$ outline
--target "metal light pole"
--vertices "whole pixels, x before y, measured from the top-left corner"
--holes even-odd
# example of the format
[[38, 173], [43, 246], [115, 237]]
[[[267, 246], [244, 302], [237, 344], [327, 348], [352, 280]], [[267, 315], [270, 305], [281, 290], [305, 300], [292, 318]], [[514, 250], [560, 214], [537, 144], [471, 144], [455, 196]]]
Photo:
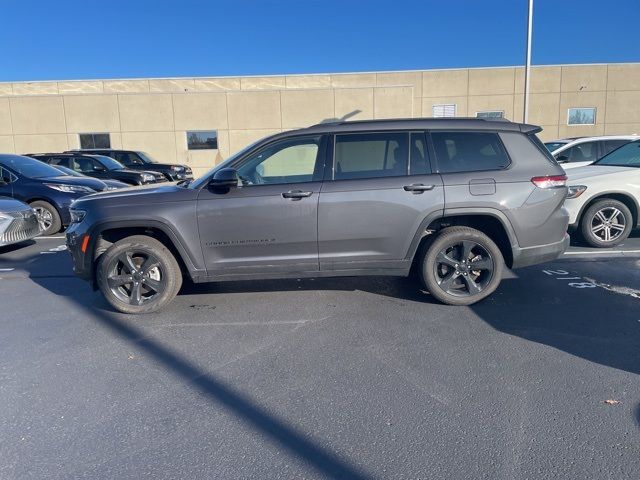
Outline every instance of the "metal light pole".
[[529, 98], [530, 77], [531, 57], [532, 22], [533, 20], [533, 0], [528, 0], [528, 17], [527, 32], [526, 55], [525, 77], [524, 96], [523, 120], [524, 124], [528, 122]]

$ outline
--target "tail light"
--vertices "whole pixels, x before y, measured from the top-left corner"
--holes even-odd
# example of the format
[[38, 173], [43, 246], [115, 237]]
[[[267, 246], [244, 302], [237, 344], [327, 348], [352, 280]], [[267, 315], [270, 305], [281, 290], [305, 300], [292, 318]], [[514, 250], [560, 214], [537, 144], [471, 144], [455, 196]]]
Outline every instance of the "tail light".
[[531, 180], [532, 183], [538, 187], [545, 189], [549, 188], [566, 187], [567, 177], [566, 175], [553, 175], [551, 176], [545, 176], [533, 177]]

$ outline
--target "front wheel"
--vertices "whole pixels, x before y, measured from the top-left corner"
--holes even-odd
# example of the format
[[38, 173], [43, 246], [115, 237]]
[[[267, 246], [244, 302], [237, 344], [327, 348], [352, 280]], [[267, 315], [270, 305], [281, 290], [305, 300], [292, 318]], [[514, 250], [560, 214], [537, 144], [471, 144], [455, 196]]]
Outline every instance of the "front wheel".
[[97, 271], [97, 283], [105, 298], [112, 307], [123, 313], [140, 314], [154, 312], [162, 308], [176, 296], [182, 284], [182, 276], [180, 268], [174, 256], [160, 241], [147, 236], [138, 235], [125, 238], [114, 243], [100, 258]]
[[580, 222], [580, 230], [585, 241], [590, 245], [594, 247], [610, 247], [618, 245], [628, 237], [632, 230], [633, 216], [627, 206], [623, 203], [617, 200], [611, 199], [604, 199], [596, 202], [584, 213]]
[[46, 201], [35, 201], [29, 204], [36, 212], [42, 230], [42, 235], [45, 236], [53, 235], [59, 232], [62, 228], [62, 224], [60, 216], [56, 208]]
[[504, 262], [500, 249], [487, 235], [475, 229], [467, 227], [448, 227], [439, 232], [425, 253], [423, 259], [421, 272], [423, 281], [426, 288], [436, 299], [445, 304], [459, 306], [470, 305], [485, 298], [495, 291], [501, 281]]

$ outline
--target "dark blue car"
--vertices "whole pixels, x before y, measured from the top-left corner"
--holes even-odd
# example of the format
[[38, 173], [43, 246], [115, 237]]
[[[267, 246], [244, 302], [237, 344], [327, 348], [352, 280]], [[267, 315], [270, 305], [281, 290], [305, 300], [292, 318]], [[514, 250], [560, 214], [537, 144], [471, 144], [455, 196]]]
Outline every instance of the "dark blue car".
[[62, 174], [59, 170], [32, 158], [16, 155], [0, 154], [0, 197], [11, 197], [29, 204], [39, 215], [45, 235], [50, 235], [59, 232], [63, 226], [67, 226], [71, 221], [69, 207], [74, 200], [88, 194], [104, 190], [106, 185], [97, 179], [74, 177]]

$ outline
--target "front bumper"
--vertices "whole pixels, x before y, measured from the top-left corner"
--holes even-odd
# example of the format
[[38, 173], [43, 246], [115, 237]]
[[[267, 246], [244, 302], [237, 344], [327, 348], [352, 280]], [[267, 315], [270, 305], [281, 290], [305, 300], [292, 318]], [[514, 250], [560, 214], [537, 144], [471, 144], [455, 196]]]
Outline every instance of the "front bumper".
[[[93, 276], [91, 258], [91, 253], [93, 250], [92, 238], [87, 230], [83, 228], [83, 224], [73, 223], [65, 233], [67, 249], [71, 256], [73, 264], [73, 270], [76, 276], [88, 281], [93, 281]], [[81, 251], [86, 236], [90, 237], [89, 238], [85, 252]]]
[[517, 247], [513, 247], [513, 263], [512, 268], [515, 269], [547, 262], [554, 260], [564, 253], [569, 246], [570, 238], [566, 232], [564, 237], [561, 241], [544, 245], [523, 248]]
[[31, 239], [41, 234], [42, 230], [36, 214], [32, 210], [21, 212], [13, 212], [5, 214], [10, 219], [0, 219], [0, 246], [4, 246], [17, 243]]

